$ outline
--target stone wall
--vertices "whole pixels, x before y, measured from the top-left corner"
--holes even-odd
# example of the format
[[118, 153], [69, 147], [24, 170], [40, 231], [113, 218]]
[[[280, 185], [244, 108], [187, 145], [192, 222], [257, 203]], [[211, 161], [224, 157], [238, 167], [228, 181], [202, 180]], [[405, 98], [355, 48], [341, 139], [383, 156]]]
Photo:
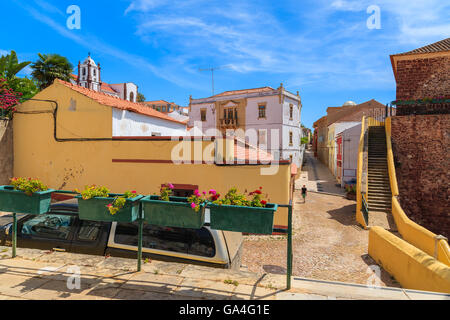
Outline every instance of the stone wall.
[[420, 99], [428, 97], [450, 96], [450, 55], [444, 55], [427, 58], [405, 60], [401, 60], [397, 62], [396, 80], [397, 86], [396, 96], [397, 100], [411, 100]]
[[433, 232], [450, 238], [450, 158], [449, 154], [450, 146], [450, 114], [440, 115], [420, 115], [398, 116], [392, 117], [392, 140], [398, 185], [400, 195], [399, 199], [402, 207], [409, 218]]
[[13, 176], [13, 137], [12, 122], [9, 122], [4, 131], [6, 122], [4, 120], [0, 120], [0, 185], [4, 185], [9, 183], [9, 179]]

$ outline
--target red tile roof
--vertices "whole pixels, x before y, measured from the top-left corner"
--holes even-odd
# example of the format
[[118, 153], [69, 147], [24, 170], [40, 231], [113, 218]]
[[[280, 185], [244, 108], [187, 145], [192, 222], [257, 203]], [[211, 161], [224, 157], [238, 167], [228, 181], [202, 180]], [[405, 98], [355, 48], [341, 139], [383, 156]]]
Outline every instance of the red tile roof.
[[243, 140], [235, 137], [235, 146], [234, 151], [235, 161], [240, 160], [244, 160], [248, 161], [252, 160], [257, 161], [263, 161], [274, 160], [272, 154], [266, 151], [255, 146], [249, 144]]
[[163, 113], [157, 111], [151, 108], [146, 107], [141, 104], [132, 102], [125, 100], [100, 92], [99, 92], [86, 88], [63, 81], [57, 78], [55, 81], [67, 87], [96, 101], [100, 104], [123, 110], [125, 110], [149, 116], [158, 118], [169, 121], [186, 125], [186, 123], [176, 120]]
[[[101, 87], [102, 90], [105, 91], [117, 94], [118, 92], [113, 89], [108, 83], [102, 82]], [[72, 78], [76, 81], [78, 80], [78, 76], [74, 74], [71, 74]]]
[[143, 104], [156, 105], [165, 105], [169, 104], [172, 105], [176, 105], [176, 104], [172, 102], [168, 102], [164, 100], [158, 100], [156, 101], [147, 101], [143, 102]]
[[422, 47], [408, 52], [396, 54], [397, 55], [408, 55], [413, 54], [432, 53], [439, 52], [450, 51], [450, 38], [448, 38]]
[[276, 90], [268, 86], [265, 87], [250, 89], [237, 90], [227, 91], [224, 92], [213, 96], [214, 97], [226, 96], [231, 95], [240, 94], [244, 94], [260, 92], [269, 92], [274, 90]]
[[111, 87], [110, 86], [110, 85], [106, 83], [102, 83], [101, 85], [101, 89], [104, 91], [110, 92], [112, 93], [116, 93], [117, 95], [117, 91], [116, 91]]

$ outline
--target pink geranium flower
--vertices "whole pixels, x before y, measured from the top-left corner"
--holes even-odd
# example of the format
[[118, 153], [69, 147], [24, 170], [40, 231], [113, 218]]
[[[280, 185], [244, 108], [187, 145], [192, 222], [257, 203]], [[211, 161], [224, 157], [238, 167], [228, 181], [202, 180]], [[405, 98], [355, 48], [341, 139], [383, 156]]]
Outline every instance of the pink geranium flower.
[[193, 210], [196, 206], [196, 204], [195, 203], [191, 203], [190, 205]]

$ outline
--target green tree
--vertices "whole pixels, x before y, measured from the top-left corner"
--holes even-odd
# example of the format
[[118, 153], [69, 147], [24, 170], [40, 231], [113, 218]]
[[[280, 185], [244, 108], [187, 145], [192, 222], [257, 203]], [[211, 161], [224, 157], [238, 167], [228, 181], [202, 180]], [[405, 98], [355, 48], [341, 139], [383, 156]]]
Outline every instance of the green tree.
[[33, 97], [33, 96], [39, 92], [39, 90], [37, 86], [35, 81], [26, 77], [22, 78], [15, 78], [8, 81], [9, 85], [15, 92], [19, 92], [22, 93], [21, 100], [22, 101], [26, 100]]
[[145, 102], [146, 99], [144, 95], [143, 94], [138, 92], [137, 97], [137, 102]]
[[5, 56], [2, 55], [0, 58], [0, 75], [2, 76], [8, 81], [12, 79], [16, 78], [16, 74], [31, 63], [30, 61], [27, 61], [19, 63], [18, 60], [17, 55], [15, 51], [11, 51], [11, 53]]
[[56, 54], [42, 54], [38, 53], [39, 59], [31, 65], [33, 78], [37, 81], [38, 86], [41, 90], [51, 85], [55, 79], [60, 79], [66, 81], [70, 83], [73, 66], [66, 57]]

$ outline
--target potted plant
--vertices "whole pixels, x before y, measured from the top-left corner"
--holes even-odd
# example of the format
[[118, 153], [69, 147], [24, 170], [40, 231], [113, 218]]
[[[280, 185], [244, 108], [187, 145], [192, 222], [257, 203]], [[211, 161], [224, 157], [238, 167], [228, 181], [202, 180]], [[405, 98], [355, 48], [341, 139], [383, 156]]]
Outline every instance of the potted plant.
[[160, 195], [151, 195], [141, 199], [144, 220], [150, 224], [171, 227], [177, 227], [198, 229], [203, 226], [205, 218], [205, 210], [206, 200], [204, 197], [206, 193], [201, 194], [197, 189], [191, 197], [177, 197], [173, 196], [173, 185], [169, 183], [161, 187], [160, 191]]
[[224, 230], [260, 234], [272, 234], [273, 230], [273, 221], [274, 213], [277, 209], [277, 204], [268, 203], [267, 201], [262, 199], [262, 186], [260, 188], [247, 194], [253, 198], [248, 200], [244, 194], [240, 194], [236, 188], [231, 188], [224, 197], [223, 199], [217, 199], [208, 204], [210, 211], [210, 225], [212, 229]]
[[352, 200], [356, 200], [356, 185], [352, 184], [350, 185], [345, 185], [346, 193], [346, 195], [347, 199]]
[[23, 178], [18, 178], [16, 177], [9, 180], [12, 185], [0, 186], [0, 211], [29, 214], [42, 214], [48, 212], [51, 201], [51, 195], [54, 190], [47, 187], [39, 179]]
[[79, 196], [77, 195], [78, 202], [79, 218], [83, 220], [103, 221], [132, 222], [140, 217], [140, 205], [139, 201], [143, 196], [137, 194], [136, 191], [127, 191], [123, 194], [110, 193], [106, 187], [93, 185], [91, 186], [86, 186]]

